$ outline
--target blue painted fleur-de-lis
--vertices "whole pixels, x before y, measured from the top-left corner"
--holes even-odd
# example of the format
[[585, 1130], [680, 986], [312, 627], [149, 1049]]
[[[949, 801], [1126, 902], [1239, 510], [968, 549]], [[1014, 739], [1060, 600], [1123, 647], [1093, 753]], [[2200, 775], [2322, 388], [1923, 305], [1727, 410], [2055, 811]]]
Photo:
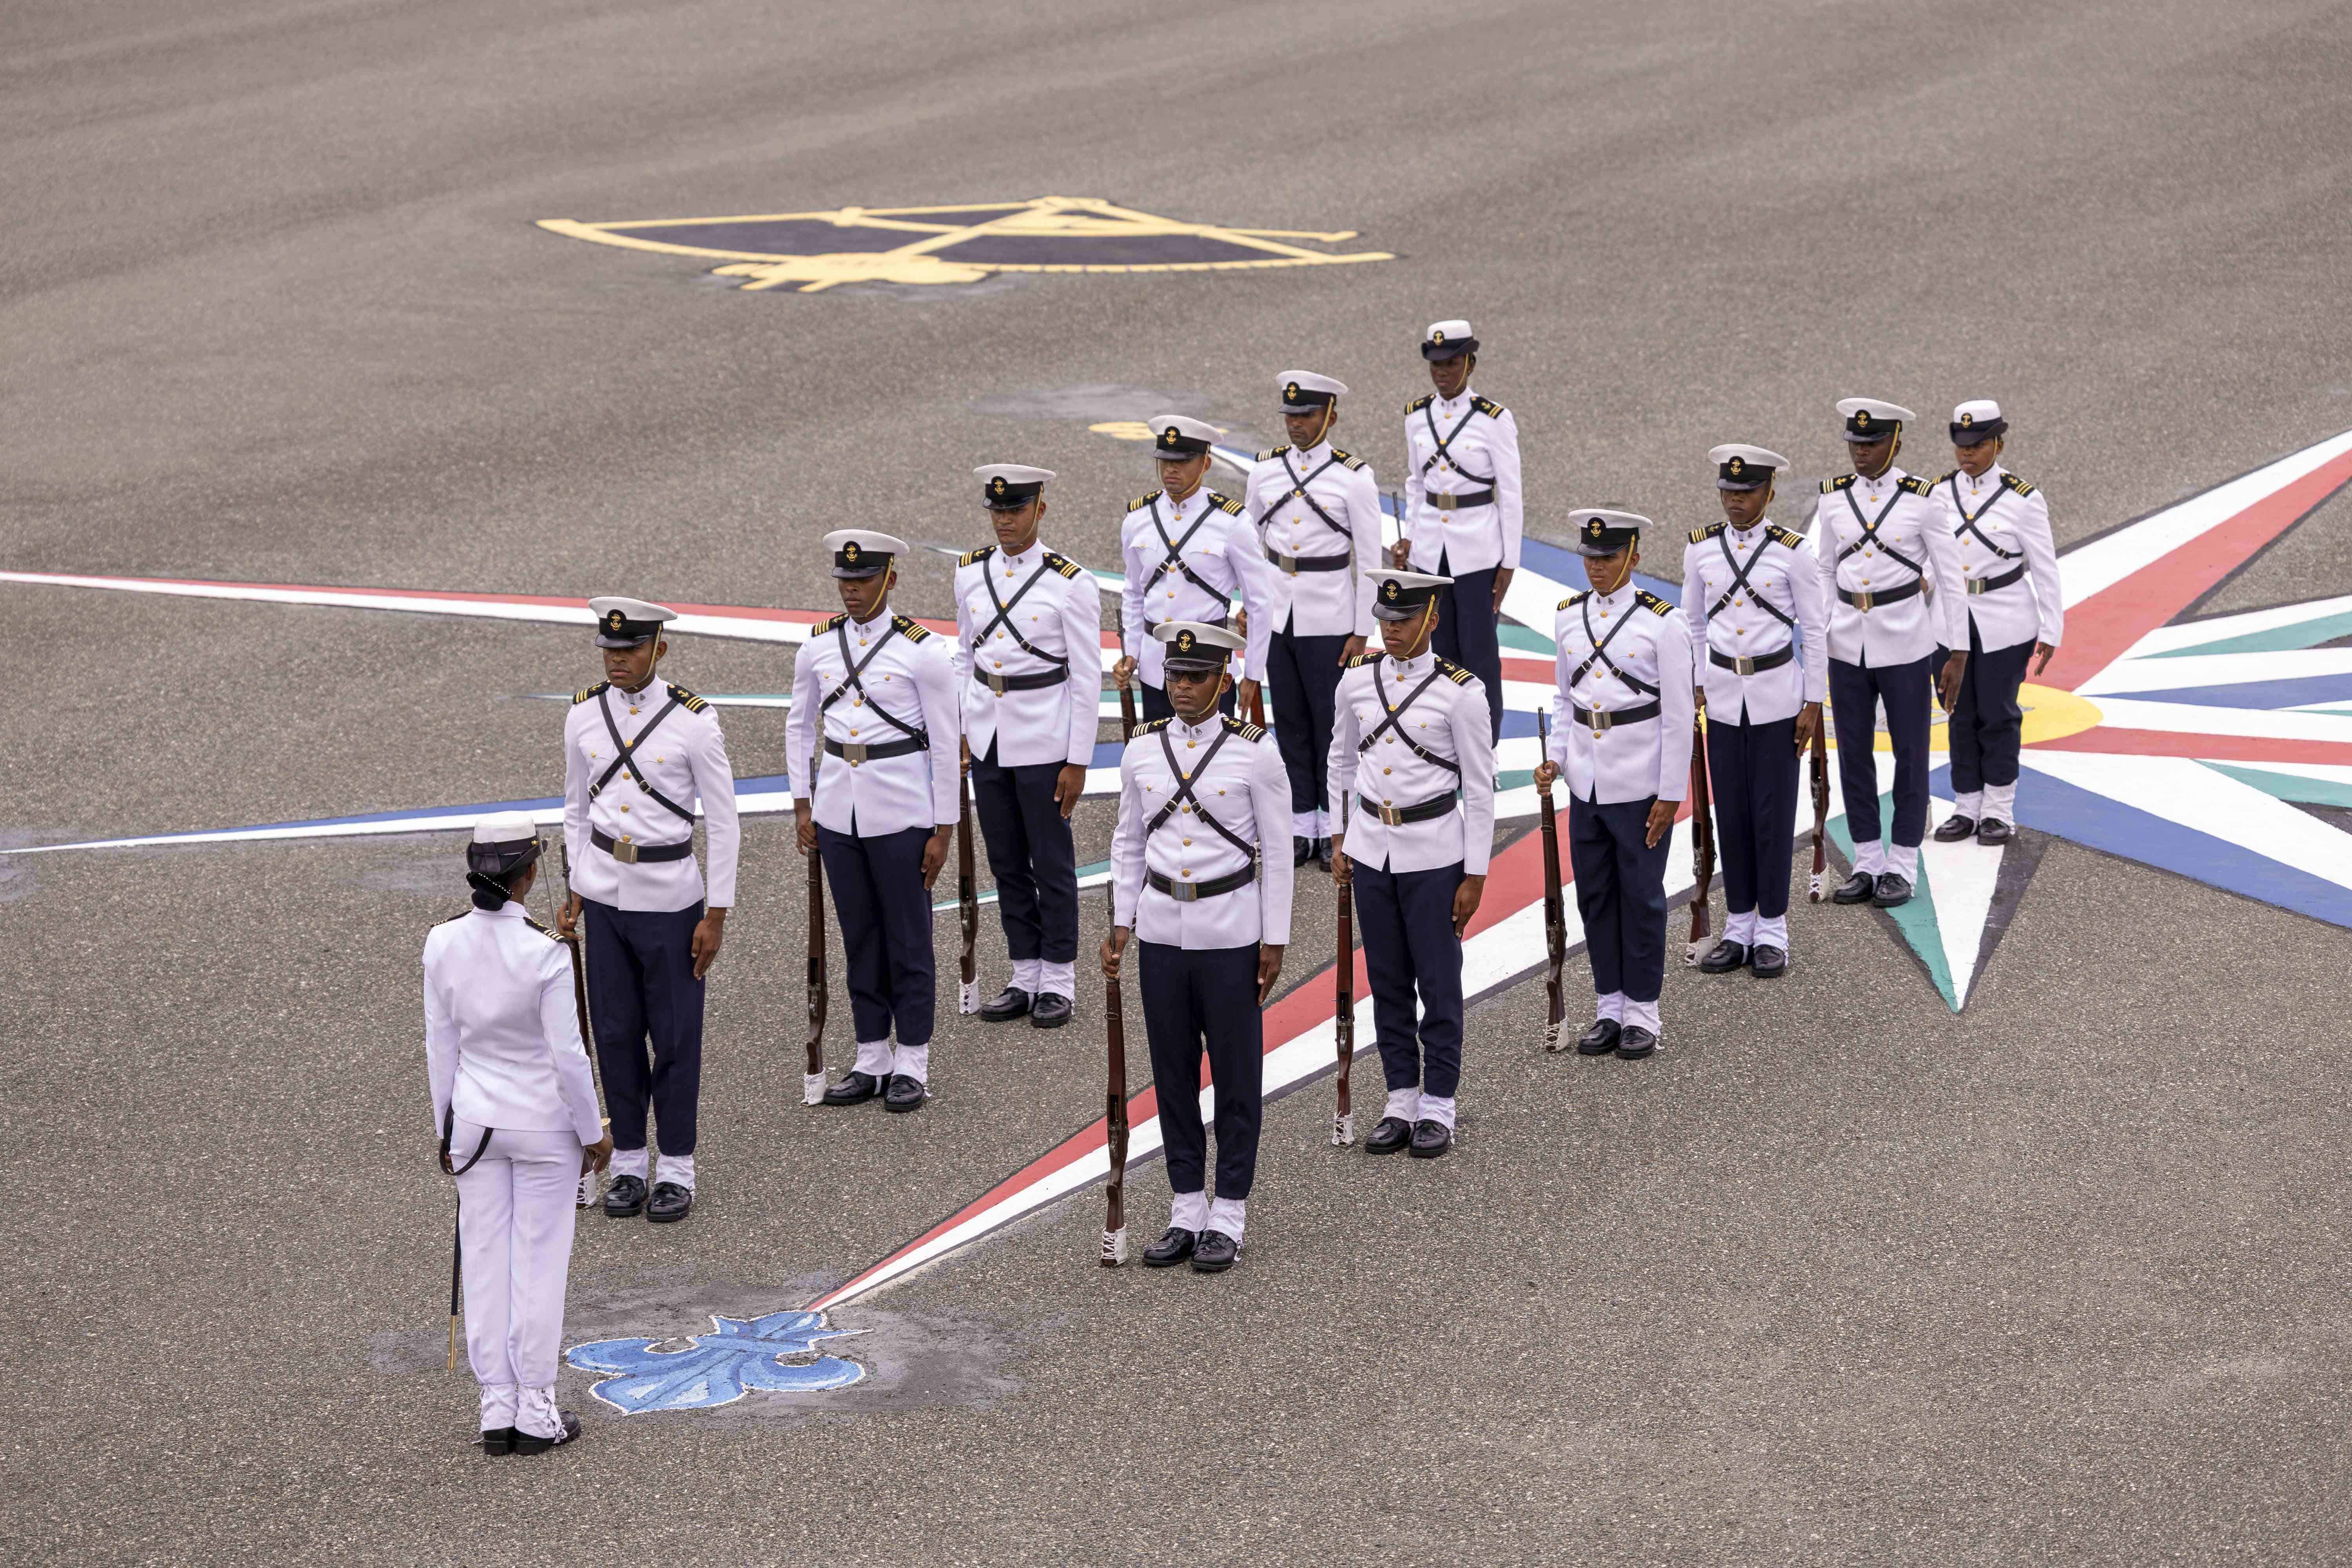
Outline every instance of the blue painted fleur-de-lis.
[[746, 1321], [713, 1315], [714, 1331], [688, 1337], [691, 1348], [668, 1352], [655, 1348], [661, 1342], [638, 1339], [596, 1341], [570, 1348], [565, 1358], [576, 1369], [616, 1374], [595, 1384], [594, 1396], [627, 1415], [659, 1410], [705, 1409], [730, 1403], [751, 1392], [808, 1393], [845, 1387], [863, 1379], [865, 1369], [853, 1361], [819, 1353], [813, 1362], [790, 1363], [783, 1358], [813, 1354], [818, 1341], [866, 1331], [828, 1329], [821, 1312], [787, 1310]]

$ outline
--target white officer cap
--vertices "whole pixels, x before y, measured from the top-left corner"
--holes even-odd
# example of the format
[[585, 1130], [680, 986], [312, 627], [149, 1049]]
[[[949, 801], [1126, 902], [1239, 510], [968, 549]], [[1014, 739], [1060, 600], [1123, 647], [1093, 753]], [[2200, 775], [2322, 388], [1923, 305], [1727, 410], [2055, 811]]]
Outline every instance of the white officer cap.
[[1454, 358], [1465, 353], [1475, 353], [1479, 346], [1467, 320], [1454, 319], [1433, 323], [1426, 331], [1421, 347], [1424, 359], [1434, 362]]
[[1244, 640], [1237, 632], [1212, 623], [1177, 620], [1157, 624], [1151, 634], [1167, 647], [1165, 664], [1171, 670], [1216, 671], [1225, 668], [1230, 653], [1244, 648]]
[[1349, 391], [1345, 384], [1333, 378], [1304, 371], [1294, 370], [1284, 373], [1280, 379], [1282, 406], [1285, 413], [1307, 413], [1328, 405]]
[[1219, 432], [1216, 428], [1202, 421], [1173, 414], [1154, 416], [1147, 424], [1154, 435], [1153, 446], [1156, 458], [1181, 460], [1196, 457], [1210, 451]]
[[983, 504], [991, 510], [1015, 510], [1038, 495], [1044, 484], [1056, 477], [1053, 471], [1020, 464], [991, 464], [976, 468], [972, 472], [983, 481]]
[[538, 838], [537, 824], [530, 815], [520, 812], [500, 812], [482, 817], [474, 825], [471, 842], [476, 845], [508, 845]]
[[1377, 584], [1373, 612], [1376, 618], [1388, 621], [1400, 621], [1414, 617], [1436, 597], [1437, 590], [1454, 582], [1451, 576], [1384, 567], [1366, 569], [1364, 574]]
[[1573, 548], [1581, 555], [1595, 558], [1609, 556], [1637, 543], [1640, 531], [1651, 525], [1649, 518], [1613, 509], [1579, 508], [1572, 514], [1572, 522], [1577, 531]]
[[833, 577], [859, 580], [881, 574], [888, 569], [894, 557], [907, 552], [910, 547], [904, 541], [882, 532], [866, 530], [838, 530], [825, 535], [821, 543], [834, 553]]
[[1973, 446], [1982, 441], [2005, 435], [2008, 426], [1998, 403], [1990, 398], [1965, 401], [1955, 407], [1949, 429], [1951, 439], [1958, 446]]
[[474, 827], [466, 855], [469, 882], [482, 891], [502, 900], [509, 895], [506, 881], [524, 868], [535, 862], [542, 851], [536, 823], [528, 814], [509, 811], [493, 814], [479, 819]]
[[1708, 459], [1718, 467], [1717, 489], [1731, 491], [1748, 491], [1761, 489], [1772, 482], [1776, 472], [1790, 467], [1786, 458], [1759, 447], [1742, 444], [1727, 444], [1711, 448]]
[[624, 596], [605, 595], [588, 600], [589, 607], [598, 617], [598, 634], [594, 641], [599, 647], [620, 648], [636, 647], [658, 635], [661, 626], [678, 618], [677, 612], [663, 605]]
[[1837, 411], [1845, 422], [1844, 435], [1850, 442], [1870, 442], [1885, 438], [1903, 424], [1916, 418], [1912, 411], [1900, 405], [1873, 398], [1845, 398], [1837, 403]]

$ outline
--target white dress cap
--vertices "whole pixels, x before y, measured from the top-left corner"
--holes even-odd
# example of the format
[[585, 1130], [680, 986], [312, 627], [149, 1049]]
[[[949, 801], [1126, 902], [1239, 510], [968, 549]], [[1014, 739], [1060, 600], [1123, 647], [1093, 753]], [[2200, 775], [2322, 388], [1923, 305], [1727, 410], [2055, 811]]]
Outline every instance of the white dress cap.
[[501, 812], [483, 817], [474, 825], [471, 842], [476, 845], [504, 845], [536, 839], [538, 833], [537, 825], [529, 814], [518, 812]]

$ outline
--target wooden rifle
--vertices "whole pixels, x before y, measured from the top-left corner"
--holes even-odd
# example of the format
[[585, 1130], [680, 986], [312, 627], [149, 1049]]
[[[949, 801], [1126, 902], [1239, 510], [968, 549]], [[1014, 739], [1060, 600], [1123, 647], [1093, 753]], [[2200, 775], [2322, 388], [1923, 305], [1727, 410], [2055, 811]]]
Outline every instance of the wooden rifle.
[[[561, 938], [569, 950], [574, 984], [575, 1005], [583, 1048], [591, 1067], [592, 1089], [602, 1107], [601, 1082], [584, 978], [584, 955], [580, 937], [576, 932]], [[575, 1196], [576, 1206], [583, 1209], [593, 1206], [598, 1201], [598, 1173], [592, 1170], [582, 1173]], [[568, 844], [559, 840], [559, 855], [568, 904], [571, 890]], [[602, 1125], [609, 1129], [610, 1117], [604, 1117]]]
[[806, 1105], [821, 1104], [825, 1088], [823, 1039], [827, 1013], [824, 898], [824, 874], [821, 854], [814, 848], [808, 853], [808, 923], [806, 975], [809, 1029], [805, 1050], [803, 1097]]
[[1350, 1075], [1355, 1047], [1354, 1026], [1355, 964], [1352, 923], [1352, 871], [1344, 853], [1349, 816], [1350, 792], [1342, 795], [1341, 854], [1334, 858], [1336, 940], [1335, 995], [1336, 1100], [1331, 1142], [1336, 1148], [1353, 1144]]
[[[1105, 976], [1105, 1014], [1108, 1039], [1108, 1076], [1106, 1098], [1107, 1148], [1108, 1162], [1106, 1223], [1102, 1239], [1100, 1264], [1106, 1268], [1120, 1267], [1127, 1259], [1127, 1234], [1123, 1205], [1123, 1184], [1129, 1137], [1121, 981], [1118, 976]], [[1110, 890], [1113, 927], [1116, 931], [1116, 880]]]
[[961, 942], [960, 963], [959, 1013], [974, 1015], [980, 1010], [976, 965], [976, 944], [979, 929], [979, 901], [977, 889], [969, 755], [966, 749], [960, 760], [960, 812], [957, 842], [958, 897]]
[[[1564, 1017], [1563, 973], [1566, 947], [1563, 891], [1556, 810], [1549, 785], [1538, 788], [1544, 879], [1544, 919], [1547, 944], [1547, 1019], [1544, 1048], [1549, 1052], [1559, 1051]], [[1537, 710], [1540, 746], [1539, 763], [1548, 760], [1552, 715], [1549, 708]]]
[[1691, 823], [1695, 880], [1685, 964], [1696, 965], [1709, 935], [1708, 902], [1716, 867], [1716, 850], [1711, 823], [1711, 801], [1706, 761], [1704, 700], [1696, 707], [1690, 777]]
[[1826, 849], [1826, 824], [1829, 811], [1830, 785], [1826, 756], [1826, 713], [1816, 725], [1811, 742], [1810, 765], [1811, 795], [1814, 811], [1814, 826], [1809, 901], [1819, 902], [1824, 896], [1827, 867]]

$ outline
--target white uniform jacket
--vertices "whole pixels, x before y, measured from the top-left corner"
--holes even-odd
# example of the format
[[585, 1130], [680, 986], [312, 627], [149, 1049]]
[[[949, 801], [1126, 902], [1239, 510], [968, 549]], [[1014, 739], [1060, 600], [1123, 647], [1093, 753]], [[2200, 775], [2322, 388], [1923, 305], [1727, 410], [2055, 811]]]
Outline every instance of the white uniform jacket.
[[[1680, 801], [1687, 796], [1694, 724], [1692, 645], [1687, 625], [1675, 606], [1628, 583], [1606, 596], [1583, 592], [1560, 602], [1555, 620], [1557, 696], [1548, 752], [1575, 797], [1599, 805], [1648, 800]], [[1622, 718], [1628, 712], [1646, 712], [1645, 718]]]
[[1948, 521], [1954, 530], [1969, 614], [1984, 651], [1990, 652], [2035, 639], [2057, 647], [2063, 629], [2063, 603], [2047, 500], [2038, 489], [1996, 465], [1975, 479], [1956, 470], [1936, 483], [1935, 499], [1948, 510]]
[[1159, 490], [1130, 503], [1120, 531], [1124, 588], [1121, 597], [1122, 651], [1138, 661], [1143, 681], [1164, 689], [1164, 647], [1150, 629], [1171, 619], [1225, 625], [1236, 607], [1248, 611], [1243, 677], [1262, 682], [1265, 678], [1267, 644], [1274, 627], [1280, 587], [1239, 502], [1201, 487], [1180, 502], [1171, 502]]
[[[1286, 773], [1274, 740], [1260, 727], [1213, 712], [1206, 722], [1193, 727], [1172, 718], [1139, 727], [1125, 748], [1121, 766], [1121, 795], [1112, 846], [1115, 923], [1129, 927], [1143, 941], [1196, 951], [1288, 942], [1295, 877], [1287, 832], [1291, 808]], [[1203, 898], [1176, 891], [1242, 878], [1254, 869], [1255, 879]]]
[[703, 700], [682, 687], [655, 680], [632, 694], [601, 682], [576, 695], [565, 725], [565, 838], [573, 892], [623, 910], [663, 911], [687, 909], [706, 898], [705, 876], [690, 853], [673, 860], [624, 862], [595, 842], [595, 835], [637, 850], [690, 842], [697, 805], [705, 818], [709, 908], [730, 908], [735, 901], [739, 841], [734, 781], [717, 716]]
[[[1024, 553], [1013, 557], [992, 544], [961, 556], [954, 579], [959, 629], [953, 666], [961, 691], [965, 732], [975, 760], [995, 747], [1000, 766], [1044, 763], [1087, 765], [1091, 760], [1097, 729], [1102, 683], [1099, 589], [1090, 573], [1034, 541]], [[1024, 687], [1024, 679], [1046, 683]]]
[[[1828, 613], [1830, 658], [1852, 664], [1886, 668], [1931, 656], [1937, 647], [1967, 649], [1966, 625], [1961, 605], [1964, 594], [1950, 523], [1927, 481], [1891, 466], [1874, 480], [1850, 474], [1823, 483], [1812, 536]], [[1873, 603], [1866, 609], [1853, 599], [1904, 588], [1920, 583], [1924, 589], [1892, 604]]]
[[[446, 1113], [483, 1128], [521, 1131], [572, 1131], [586, 1145], [602, 1138], [601, 1116], [577, 1021], [570, 952], [546, 928], [529, 919], [521, 903], [509, 901], [496, 910], [476, 909], [431, 929], [423, 952], [426, 1058], [433, 1102], [433, 1132], [438, 1137]], [[461, 1164], [471, 1149], [452, 1152]]]
[[[1804, 703], [1826, 701], [1826, 626], [1820, 571], [1801, 536], [1761, 520], [1744, 531], [1722, 522], [1692, 532], [1683, 563], [1684, 616], [1689, 630], [1691, 655], [1710, 717], [1720, 723], [1770, 722], [1792, 718]], [[1780, 660], [1770, 668], [1742, 672], [1742, 660]]]
[[[817, 626], [796, 657], [792, 707], [786, 728], [788, 768], [796, 798], [811, 800], [815, 822], [833, 831], [875, 837], [912, 828], [952, 826], [959, 818], [961, 707], [947, 642], [911, 619], [884, 612], [861, 625], [842, 615]], [[893, 753], [869, 757], [868, 749]]]
[[[1349, 660], [1338, 688], [1328, 764], [1329, 820], [1345, 824], [1343, 852], [1357, 863], [1394, 871], [1419, 871], [1461, 863], [1466, 876], [1486, 876], [1492, 852], [1495, 779], [1491, 721], [1481, 680], [1471, 672], [1425, 651], [1407, 661], [1371, 652]], [[1388, 820], [1381, 813], [1408, 812], [1441, 801], [1446, 808], [1419, 821]]]
[[1375, 636], [1372, 581], [1362, 573], [1383, 566], [1381, 514], [1375, 476], [1363, 461], [1325, 442], [1304, 453], [1285, 445], [1260, 454], [1245, 489], [1246, 515], [1279, 579], [1272, 630], [1288, 629], [1297, 636]]
[[[1403, 533], [1412, 544], [1411, 569], [1434, 574], [1442, 558], [1451, 574], [1519, 565], [1523, 520], [1520, 458], [1515, 420], [1509, 410], [1465, 389], [1451, 401], [1426, 395], [1408, 405], [1405, 423], [1408, 456]], [[1490, 492], [1492, 500], [1474, 506], [1455, 506], [1449, 498]]]

